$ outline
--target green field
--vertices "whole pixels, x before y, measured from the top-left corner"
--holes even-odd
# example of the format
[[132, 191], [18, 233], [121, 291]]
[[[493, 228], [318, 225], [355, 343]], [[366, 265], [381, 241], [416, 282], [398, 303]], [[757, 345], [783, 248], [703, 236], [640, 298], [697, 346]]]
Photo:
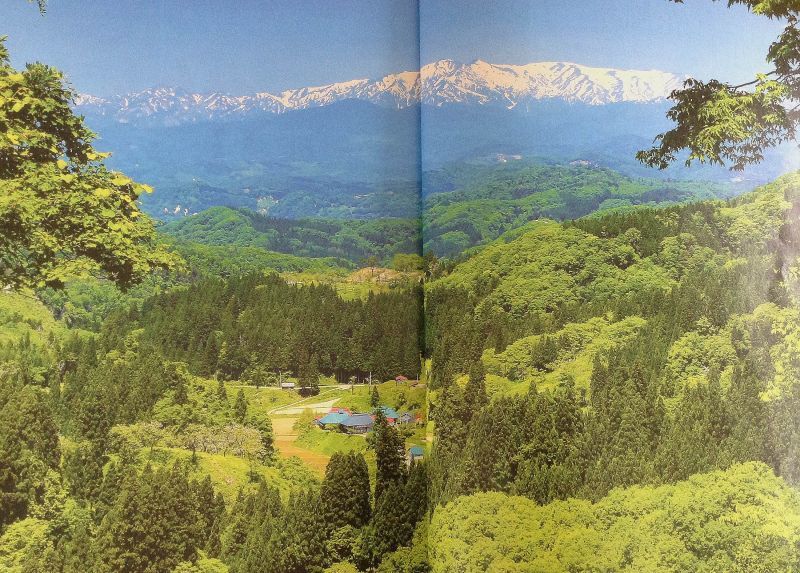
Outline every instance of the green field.
[[424, 417], [426, 410], [426, 388], [422, 384], [412, 388], [408, 382], [401, 382], [390, 381], [375, 385], [356, 385], [337, 402], [337, 406], [360, 412], [367, 412], [371, 410], [371, 395], [373, 386], [378, 389], [381, 404], [394, 408], [399, 412], [410, 411], [418, 413]]

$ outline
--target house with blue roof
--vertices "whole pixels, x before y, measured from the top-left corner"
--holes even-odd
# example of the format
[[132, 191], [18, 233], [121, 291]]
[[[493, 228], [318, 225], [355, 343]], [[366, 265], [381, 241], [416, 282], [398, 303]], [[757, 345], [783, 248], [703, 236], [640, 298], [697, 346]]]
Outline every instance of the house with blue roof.
[[409, 464], [421, 461], [424, 459], [424, 449], [420, 445], [416, 445], [409, 448], [407, 456], [407, 463]]
[[341, 412], [329, 412], [328, 414], [316, 420], [316, 424], [323, 429], [332, 429], [337, 428], [346, 419], [351, 416], [349, 414]]
[[379, 408], [383, 413], [389, 423], [392, 424], [396, 423], [400, 417], [400, 414], [393, 408], [386, 406], [380, 406]]
[[372, 428], [374, 424], [374, 419], [371, 414], [357, 413], [345, 418], [340, 424], [344, 431], [350, 434], [363, 434], [369, 432]]

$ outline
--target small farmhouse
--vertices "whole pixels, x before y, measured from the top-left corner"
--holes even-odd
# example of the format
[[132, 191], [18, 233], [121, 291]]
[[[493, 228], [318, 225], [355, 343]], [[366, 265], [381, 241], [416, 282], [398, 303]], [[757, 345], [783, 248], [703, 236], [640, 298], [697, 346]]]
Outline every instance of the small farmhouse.
[[416, 445], [409, 448], [407, 456], [407, 463], [409, 464], [422, 461], [424, 458], [424, 449], [420, 446]]
[[363, 434], [369, 432], [372, 428], [375, 422], [371, 414], [357, 413], [345, 418], [340, 424], [344, 431], [350, 434]]
[[391, 425], [395, 425], [400, 417], [400, 414], [393, 408], [386, 406], [380, 406], [379, 408], [383, 413], [387, 421]]
[[336, 429], [345, 420], [350, 416], [348, 413], [331, 412], [315, 421], [318, 426], [323, 429]]

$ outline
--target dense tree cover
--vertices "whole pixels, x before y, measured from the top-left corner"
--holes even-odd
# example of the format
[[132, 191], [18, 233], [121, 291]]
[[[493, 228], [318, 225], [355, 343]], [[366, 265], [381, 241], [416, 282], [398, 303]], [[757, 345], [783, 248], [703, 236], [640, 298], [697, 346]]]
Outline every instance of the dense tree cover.
[[419, 222], [414, 219], [381, 219], [360, 221], [327, 219], [304, 219], [294, 220], [273, 218], [245, 209], [236, 210], [225, 207], [214, 207], [198, 214], [165, 225], [159, 230], [177, 238], [207, 245], [258, 247], [271, 251], [302, 257], [332, 257], [358, 264], [372, 255], [387, 264], [396, 253], [415, 253], [419, 251]]
[[20, 372], [13, 363], [0, 364], [0, 527], [28, 514], [31, 508], [44, 501], [46, 475], [59, 467], [60, 453], [57, 428], [49, 399], [43, 390], [25, 381], [24, 372]]
[[224, 378], [248, 378], [255, 369], [262, 367], [269, 371], [290, 370], [298, 375], [314, 361], [319, 372], [346, 378], [353, 374], [368, 374], [385, 379], [401, 374], [415, 378], [419, 371], [420, 294], [417, 290], [371, 295], [365, 300], [344, 301], [328, 285], [292, 286], [276, 275], [266, 276], [253, 275], [225, 281], [210, 279], [200, 281], [184, 290], [177, 290], [147, 300], [140, 312], [119, 314], [105, 325], [109, 337], [120, 340], [132, 331], [142, 346], [157, 348], [167, 358], [188, 363], [191, 371], [207, 375], [217, 372]]
[[[526, 336], [556, 332], [570, 322], [582, 322], [611, 312], [616, 319], [637, 315], [645, 319], [661, 311], [669, 311], [685, 330], [703, 316], [719, 327], [734, 313], [751, 311], [761, 302], [774, 299], [781, 305], [794, 285], [790, 276], [784, 282], [779, 272], [791, 259], [794, 238], [786, 219], [791, 220], [796, 181], [789, 175], [753, 193], [727, 203], [707, 202], [656, 209], [643, 209], [592, 217], [559, 225], [548, 221], [538, 221], [504, 235], [450, 272], [428, 284], [426, 310], [427, 349], [438, 363], [434, 373], [448, 372], [447, 359], [437, 354], [448, 353], [457, 363], [456, 371], [464, 372], [486, 347], [502, 353], [508, 344]], [[705, 294], [695, 300], [698, 291]]]
[[636, 205], [653, 205], [730, 196], [732, 189], [724, 185], [704, 182], [665, 181], [631, 178], [614, 171], [591, 164], [552, 165], [520, 161], [507, 165], [480, 168], [473, 166], [460, 169], [458, 174], [447, 177], [428, 174], [430, 185], [423, 212], [423, 233], [426, 252], [432, 252], [439, 256], [453, 257], [474, 246], [486, 243], [511, 230], [523, 226], [530, 221], [544, 217], [556, 219], [572, 219], [597, 211], [627, 208]]
[[[371, 440], [378, 468], [376, 491], [386, 501], [374, 504], [368, 468], [362, 455], [334, 455], [321, 488], [281, 497], [266, 484], [258, 495], [245, 489], [229, 514], [210, 480], [189, 479], [189, 467], [196, 475], [199, 452], [247, 459], [251, 480], [262, 481], [258, 467], [274, 462], [271, 422], [264, 412], [253, 408], [244, 392], [226, 388], [225, 376], [270, 383], [272, 369], [293, 370], [301, 383], [313, 390], [322, 371], [348, 377], [350, 373], [418, 376], [420, 293], [397, 291], [347, 303], [329, 287], [289, 285], [277, 276], [254, 275], [229, 280], [207, 279], [149, 299], [128, 309], [112, 311], [95, 336], [64, 331], [41, 347], [28, 335], [0, 346], [0, 501], [3, 518], [0, 545], [15, 565], [22, 563], [28, 570], [166, 572], [183, 569], [229, 567], [234, 571], [262, 571], [266, 558], [274, 571], [318, 571], [334, 563], [351, 562], [363, 570], [376, 567], [385, 555], [410, 547], [416, 524], [426, 515], [428, 477], [422, 464], [407, 472], [403, 437], [384, 421]], [[186, 465], [141, 467], [145, 460], [158, 460], [162, 446], [186, 451]], [[259, 510], [254, 519], [247, 508], [259, 495], [272, 502], [271, 518]], [[218, 380], [201, 379], [197, 374], [216, 375]], [[30, 543], [20, 538], [29, 531]], [[198, 349], [191, 340], [203, 341]]]
[[[646, 483], [669, 483], [697, 473], [753, 460], [764, 461], [789, 482], [796, 483], [799, 474], [792, 460], [798, 421], [794, 412], [798, 391], [795, 356], [796, 268], [797, 237], [793, 222], [798, 210], [797, 177], [791, 176], [729, 203], [717, 202], [591, 217], [561, 226], [542, 222], [498, 241], [430, 285], [427, 294], [428, 338], [436, 395], [431, 398], [437, 434], [431, 465], [433, 499], [441, 502], [478, 491], [496, 490], [524, 495], [542, 503], [574, 496], [598, 499], [615, 487]], [[472, 372], [478, 359], [493, 376], [514, 378], [483, 409], [474, 407], [475, 384], [457, 382], [459, 375]]]
[[[221, 559], [229, 565], [232, 573], [291, 572], [321, 572], [325, 566], [337, 570], [368, 570], [379, 564], [383, 557], [403, 548], [408, 552], [412, 544], [415, 527], [427, 513], [427, 477], [424, 465], [414, 465], [407, 473], [403, 461], [397, 466], [398, 476], [387, 489], [381, 501], [371, 504], [371, 485], [363, 454], [349, 453], [332, 456], [319, 491], [295, 492], [287, 501], [282, 499], [278, 491], [264, 484], [252, 494], [240, 494], [228, 518], [222, 534]], [[392, 559], [409, 561], [405, 554]], [[384, 437], [378, 437], [376, 447], [380, 448]], [[379, 449], [377, 455], [380, 464], [383, 455]]]
[[36, 291], [37, 298], [45, 303], [55, 317], [71, 328], [98, 332], [102, 323], [112, 312], [142, 303], [145, 299], [178, 286], [189, 284], [203, 277], [234, 277], [263, 272], [294, 273], [307, 273], [334, 282], [344, 279], [352, 270], [353, 265], [347, 261], [330, 258], [309, 258], [267, 251], [257, 247], [223, 246], [206, 245], [179, 240], [163, 235], [159, 235], [168, 248], [180, 255], [185, 263], [181, 268], [168, 273], [152, 274], [138, 284], [121, 291], [112, 281], [92, 279], [70, 280], [61, 288], [43, 288]]
[[30, 64], [21, 72], [11, 67], [7, 50], [0, 40], [0, 164], [0, 228], [0, 281], [5, 286], [60, 286], [70, 276], [90, 273], [105, 276], [123, 286], [136, 282], [153, 269], [173, 266], [178, 260], [156, 243], [152, 221], [139, 210], [137, 199], [148, 187], [137, 183], [120, 173], [108, 170], [103, 162], [106, 156], [93, 148], [94, 135], [72, 111], [71, 103], [76, 94], [66, 85], [60, 72], [42, 64]]
[[796, 570], [800, 565], [796, 545], [800, 536], [800, 497], [762, 464], [748, 463], [727, 470], [698, 475], [675, 485], [656, 487], [636, 487], [616, 490], [595, 504], [577, 499], [540, 506], [527, 499], [496, 493], [485, 493], [464, 497], [436, 510], [431, 526], [429, 544], [433, 573], [504, 571], [555, 573], [600, 571], [629, 572], [767, 572]]
[[[370, 441], [378, 469], [374, 496], [367, 462], [361, 454], [334, 455], [324, 481], [281, 478], [270, 484], [272, 475], [293, 464], [274, 460], [271, 419], [248, 399], [249, 388], [230, 389], [227, 380], [234, 377], [258, 384], [271, 383], [273, 370], [292, 371], [306, 391], [318, 391], [320, 375], [419, 376], [421, 291], [408, 289], [345, 302], [330, 286], [295, 286], [263, 270], [326, 271], [342, 261], [267, 252], [257, 246], [195, 244], [168, 239], [158, 243], [151, 223], [136, 207], [143, 187], [103, 166], [104, 156], [91, 148], [92, 135], [68, 109], [73, 96], [56, 72], [38, 64], [19, 74], [10, 68], [0, 42], [0, 128], [0, 160], [6, 205], [0, 205], [0, 225], [8, 232], [0, 242], [0, 285], [33, 286], [39, 290], [4, 294], [0, 317], [0, 569], [13, 571], [169, 573], [320, 572], [327, 566], [374, 570], [387, 555], [397, 564], [423, 565], [418, 527], [427, 513], [427, 473], [424, 464], [406, 465], [404, 440], [384, 419]], [[337, 256], [390, 260], [402, 271], [419, 270], [421, 258], [415, 254], [417, 227], [407, 221], [373, 221], [353, 225], [326, 221], [289, 222], [252, 216], [254, 229], [290, 252], [304, 242]], [[202, 464], [209, 456], [233, 456], [248, 469], [238, 498], [229, 512], [222, 494], [227, 484]], [[155, 267], [169, 268], [175, 260], [163, 245], [169, 243], [187, 254], [188, 268], [151, 277], [131, 292], [121, 293], [111, 283], [127, 288]], [[86, 272], [107, 277], [111, 282], [76, 282]], [[234, 278], [200, 278], [216, 274]]]
[[[687, 166], [694, 162], [717, 164], [730, 164], [733, 169], [742, 170], [747, 165], [762, 162], [764, 150], [795, 139], [797, 126], [800, 119], [796, 106], [789, 105], [800, 97], [800, 34], [797, 28], [800, 6], [797, 2], [790, 0], [728, 0], [728, 6], [743, 5], [755, 14], [785, 22], [786, 27], [768, 49], [766, 59], [772, 70], [758, 74], [754, 80], [737, 85], [713, 79], [708, 81], [690, 79], [685, 82], [684, 88], [673, 92], [670, 97], [676, 103], [667, 113], [667, 117], [678, 125], [656, 137], [657, 145], [650, 149], [638, 152], [637, 158], [648, 166], [664, 169], [677, 160], [680, 152], [689, 151], [685, 161]], [[680, 4], [684, 0], [671, 0]]]
[[[0, 564], [22, 571], [169, 573], [176, 571], [301, 572], [320, 571], [328, 565], [350, 563], [364, 571], [378, 566], [384, 556], [402, 550], [393, 561], [419, 561], [420, 553], [410, 549], [415, 528], [427, 513], [427, 475], [424, 464], [415, 464], [407, 471], [402, 440], [396, 430], [385, 423], [372, 439], [383, 491], [382, 502], [374, 504], [368, 466], [362, 454], [335, 454], [319, 489], [293, 490], [287, 498], [255, 472], [252, 477], [260, 486], [243, 488], [230, 511], [209, 479], [189, 478], [194, 456], [174, 465], [140, 466], [139, 459], [151, 457], [155, 446], [168, 442], [194, 451], [231, 438], [222, 446], [231, 454], [247, 458], [250, 439], [263, 461], [268, 462], [271, 433], [269, 421], [251, 417], [247, 400], [241, 391], [229, 401], [223, 384], [221, 390], [201, 389], [183, 365], [110, 347], [106, 332], [97, 339], [72, 339], [65, 342], [64, 359], [68, 364], [61, 393], [50, 393], [23, 377], [12, 362], [5, 362], [0, 387], [0, 497], [3, 521], [0, 525]], [[214, 426], [217, 419], [235, 420], [239, 425]], [[59, 433], [69, 437], [64, 448], [59, 445]]]
[[332, 271], [352, 269], [354, 265], [345, 259], [329, 257], [314, 258], [270, 251], [255, 247], [232, 245], [211, 245], [181, 240], [162, 234], [163, 241], [184, 259], [190, 276], [236, 276], [265, 271], [286, 272], [308, 272], [323, 273]]

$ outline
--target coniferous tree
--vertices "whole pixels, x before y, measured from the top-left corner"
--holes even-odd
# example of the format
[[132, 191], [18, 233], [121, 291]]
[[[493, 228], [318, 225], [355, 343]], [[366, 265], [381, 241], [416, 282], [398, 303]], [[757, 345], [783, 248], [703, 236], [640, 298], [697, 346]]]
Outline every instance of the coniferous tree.
[[481, 360], [477, 360], [470, 366], [468, 381], [465, 389], [464, 396], [465, 408], [469, 413], [470, 418], [485, 405], [488, 401], [485, 384], [486, 374]]
[[247, 414], [248, 404], [247, 400], [244, 394], [243, 389], [240, 388], [237, 395], [234, 405], [234, 420], [241, 424], [245, 422]]
[[251, 513], [248, 520], [246, 535], [241, 548], [241, 552], [234, 564], [240, 564], [232, 570], [241, 573], [259, 573], [266, 570], [278, 557], [275, 553], [275, 547], [269, 544], [270, 539], [282, 525], [281, 521], [285, 510], [281, 502], [279, 492], [275, 489], [262, 484], [257, 494], [253, 497]]
[[217, 381], [217, 385], [216, 394], [218, 400], [223, 402], [227, 402], [227, 392], [225, 384], [222, 378], [220, 376]]
[[[53, 419], [49, 401], [40, 390], [31, 386], [16, 387], [13, 381], [0, 379], [0, 444], [0, 526], [25, 516], [29, 505], [43, 494], [43, 485], [48, 469], [57, 469], [60, 457], [57, 428]], [[6, 397], [1, 396], [4, 389], [7, 393]]]
[[197, 504], [183, 468], [177, 464], [171, 469], [162, 469], [155, 471], [148, 465], [140, 476], [132, 471], [126, 478], [117, 501], [105, 517], [98, 531], [94, 560], [96, 573], [127, 571], [134, 573], [169, 573], [180, 562], [194, 560], [202, 544], [202, 520], [197, 510]]
[[262, 565], [264, 573], [321, 573], [325, 562], [325, 541], [319, 514], [319, 497], [312, 492], [300, 492], [291, 496], [278, 526], [272, 533], [265, 549], [270, 556], [270, 560]]
[[374, 428], [374, 444], [376, 456], [376, 472], [375, 495], [376, 504], [385, 489], [392, 483], [402, 483], [405, 477], [405, 455], [403, 438], [395, 428], [390, 426], [382, 410], [376, 410]]
[[320, 492], [320, 510], [324, 529], [329, 533], [337, 529], [348, 525], [357, 529], [363, 527], [370, 521], [371, 513], [371, 490], [368, 470], [366, 462], [362, 454], [354, 452], [348, 453], [335, 453], [328, 462], [325, 475]]

